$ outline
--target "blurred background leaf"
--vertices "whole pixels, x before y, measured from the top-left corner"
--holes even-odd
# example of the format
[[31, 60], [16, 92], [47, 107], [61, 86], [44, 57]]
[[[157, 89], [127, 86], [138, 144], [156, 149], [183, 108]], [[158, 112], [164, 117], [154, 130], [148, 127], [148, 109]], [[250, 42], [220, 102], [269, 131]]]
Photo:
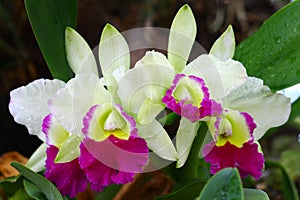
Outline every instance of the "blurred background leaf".
[[297, 190], [295, 184], [289, 175], [284, 167], [279, 163], [274, 161], [268, 160], [265, 162], [266, 168], [267, 169], [272, 168], [276, 168], [280, 170], [282, 178], [282, 186], [284, 199], [299, 200], [299, 198]]

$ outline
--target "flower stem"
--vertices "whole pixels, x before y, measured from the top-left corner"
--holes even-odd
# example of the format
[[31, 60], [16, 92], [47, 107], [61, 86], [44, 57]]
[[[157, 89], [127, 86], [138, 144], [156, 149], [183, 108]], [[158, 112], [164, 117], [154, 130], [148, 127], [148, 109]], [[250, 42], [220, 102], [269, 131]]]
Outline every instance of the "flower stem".
[[179, 168], [180, 169], [176, 168], [176, 163], [174, 163], [166, 168], [165, 171], [175, 182], [179, 183], [183, 183], [188, 182], [195, 179], [199, 179], [201, 175], [200, 171], [199, 170], [199, 165], [201, 165], [201, 161], [199, 157], [199, 153], [200, 149], [203, 144], [207, 131], [207, 127], [205, 123], [202, 123], [199, 128], [197, 132], [197, 134], [193, 142], [190, 153], [186, 162], [183, 167]]

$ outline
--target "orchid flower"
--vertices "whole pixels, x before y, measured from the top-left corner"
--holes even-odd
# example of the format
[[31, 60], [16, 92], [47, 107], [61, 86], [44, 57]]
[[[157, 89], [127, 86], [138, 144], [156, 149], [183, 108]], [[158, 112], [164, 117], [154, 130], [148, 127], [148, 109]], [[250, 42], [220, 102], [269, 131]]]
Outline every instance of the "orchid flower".
[[[257, 78], [252, 77], [248, 77], [246, 82], [239, 87], [233, 90], [227, 95], [219, 101], [222, 105], [223, 109], [223, 114], [217, 117], [212, 117], [208, 124], [209, 130], [213, 138], [213, 141], [205, 145], [202, 152], [206, 161], [210, 163], [210, 170], [213, 174], [226, 167], [237, 167], [242, 177], [245, 177], [250, 174], [257, 179], [261, 176], [264, 165], [264, 158], [259, 145], [258, 140], [265, 134], [268, 129], [284, 124], [288, 119], [291, 108], [290, 100], [281, 94], [273, 93], [268, 87], [263, 85], [263, 81]], [[213, 46], [210, 52], [212, 54], [220, 59], [227, 60], [233, 57], [235, 45], [229, 41], [234, 41], [234, 34], [229, 32], [219, 38]]]
[[[192, 12], [189, 6], [185, 5], [179, 10], [174, 19], [170, 31], [168, 47], [168, 58], [159, 52], [152, 51], [148, 52], [141, 60], [137, 62], [134, 68], [127, 71], [119, 83], [118, 94], [126, 111], [133, 113], [136, 117], [139, 129], [149, 130], [147, 132], [141, 131], [140, 134], [146, 140], [149, 147], [152, 151], [164, 159], [173, 161], [177, 161], [177, 167], [183, 166], [189, 154], [190, 149], [199, 127], [198, 121], [206, 121], [212, 116], [217, 116], [222, 114], [222, 108], [218, 101], [223, 98], [236, 88], [240, 86], [246, 81], [247, 77], [246, 71], [242, 64], [231, 59], [223, 60], [211, 54], [207, 55], [201, 55], [187, 65], [186, 64], [196, 36], [196, 23]], [[182, 116], [176, 137], [176, 149], [174, 146], [168, 134], [155, 118], [165, 107]], [[233, 34], [230, 26], [223, 35]], [[229, 41], [225, 44], [233, 45]], [[226, 37], [231, 41], [232, 37]]]
[[133, 180], [134, 174], [142, 171], [148, 160], [148, 148], [145, 141], [138, 136], [135, 120], [123, 110], [116, 93], [118, 74], [114, 71], [129, 67], [129, 50], [126, 42], [119, 32], [112, 25], [107, 25], [104, 29], [101, 37], [99, 51], [99, 58], [104, 78], [98, 78], [98, 72], [96, 62], [91, 49], [81, 36], [71, 28], [66, 28], [66, 51], [69, 64], [76, 76], [66, 83], [56, 80], [37, 80], [25, 87], [18, 88], [11, 92], [11, 101], [9, 108], [16, 121], [26, 126], [31, 134], [37, 135], [48, 144], [45, 177], [55, 183], [62, 194], [74, 197], [79, 192], [83, 191], [89, 182], [93, 190], [100, 191], [106, 186], [113, 184], [127, 183]]

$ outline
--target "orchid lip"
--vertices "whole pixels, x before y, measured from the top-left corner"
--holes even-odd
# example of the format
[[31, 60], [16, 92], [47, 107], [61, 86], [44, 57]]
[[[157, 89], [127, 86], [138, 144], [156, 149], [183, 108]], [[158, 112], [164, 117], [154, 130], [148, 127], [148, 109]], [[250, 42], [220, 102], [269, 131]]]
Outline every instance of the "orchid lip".
[[220, 104], [210, 98], [209, 91], [205, 84], [203, 79], [192, 75], [188, 76], [181, 74], [177, 74], [174, 79], [171, 87], [167, 90], [165, 95], [161, 101], [166, 104], [167, 107], [176, 113], [182, 116], [188, 118], [192, 122], [197, 121], [207, 116], [211, 116], [218, 115], [222, 113], [222, 108]]
[[97, 141], [103, 141], [111, 135], [113, 135], [118, 138], [127, 140], [132, 135], [136, 136], [137, 134], [136, 124], [133, 118], [126, 113], [120, 105], [116, 104], [115, 105], [109, 104], [103, 104], [101, 105], [95, 105], [90, 108], [83, 120], [83, 127], [82, 132], [88, 137]]
[[216, 118], [214, 122], [214, 126], [210, 126], [210, 131], [213, 135], [214, 139], [216, 143], [216, 146], [220, 147], [225, 145], [227, 141], [231, 143], [233, 145], [239, 148], [240, 148], [244, 145], [243, 144], [249, 141], [253, 141], [253, 134], [254, 130], [256, 127], [256, 125], [252, 117], [247, 113], [234, 110], [226, 109], [223, 115], [219, 117]]

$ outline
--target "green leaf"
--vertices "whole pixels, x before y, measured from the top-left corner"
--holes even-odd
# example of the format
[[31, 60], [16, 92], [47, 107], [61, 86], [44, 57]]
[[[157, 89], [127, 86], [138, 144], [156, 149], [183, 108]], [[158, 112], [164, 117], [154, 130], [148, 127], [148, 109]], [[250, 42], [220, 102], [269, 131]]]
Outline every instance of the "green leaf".
[[160, 196], [154, 199], [157, 200], [176, 200], [189, 199], [193, 199], [198, 196], [204, 186], [206, 182], [202, 180], [198, 180], [192, 182], [169, 194]]
[[268, 196], [264, 191], [255, 189], [250, 189], [244, 188], [244, 199], [247, 200], [269, 200], [269, 197]]
[[298, 193], [294, 183], [291, 179], [284, 167], [280, 164], [280, 163], [268, 160], [268, 161], [265, 162], [266, 165], [266, 169], [271, 168], [276, 168], [280, 169], [282, 176], [283, 191], [284, 199], [288, 199], [299, 200]]
[[11, 200], [31, 200], [33, 199], [29, 196], [28, 195], [23, 189], [19, 189], [13, 196], [8, 199]]
[[177, 121], [175, 120], [180, 119], [180, 116], [173, 112], [170, 113], [163, 117], [159, 119], [159, 121], [162, 125], [167, 126], [168, 126], [174, 123], [174, 121]]
[[286, 171], [288, 174], [292, 179], [296, 179], [296, 178], [300, 177], [300, 167], [299, 169], [300, 163], [300, 156], [299, 158], [300, 152], [300, 148], [295, 148], [297, 149], [289, 149], [283, 152], [282, 152], [280, 160], [281, 165], [286, 169]]
[[297, 100], [297, 101], [292, 104], [292, 108], [289, 120], [292, 124], [299, 128], [300, 128], [300, 99]]
[[103, 192], [98, 193], [95, 199], [98, 200], [109, 200], [113, 199], [113, 198], [120, 189], [122, 185], [111, 185], [107, 187], [102, 191]]
[[130, 65], [130, 59], [129, 48], [127, 43], [123, 36], [122, 36], [116, 28], [109, 24], [107, 24], [104, 28], [102, 33], [101, 36], [99, 47], [99, 59], [100, 65], [102, 72], [103, 75], [108, 84], [108, 88], [112, 90], [115, 89], [116, 85], [117, 85], [117, 81], [113, 75], [115, 71], [121, 67], [124, 67], [125, 70], [129, 69]]
[[233, 168], [225, 168], [213, 176], [207, 183], [200, 194], [200, 196], [196, 199], [198, 200], [219, 199], [241, 200], [243, 200], [243, 193], [241, 180], [237, 169]]
[[264, 80], [265, 84], [274, 90], [284, 89], [285, 88], [299, 83], [300, 71], [300, 56], [299, 58], [300, 50], [300, 1], [297, 0], [292, 2], [280, 10], [264, 22], [264, 24], [252, 35], [237, 46], [235, 53], [234, 59], [243, 63], [246, 68], [249, 75], [258, 77]]
[[187, 4], [180, 8], [173, 20], [170, 31], [168, 45], [168, 58], [170, 62], [175, 69], [176, 72], [181, 72], [185, 66], [187, 61], [195, 39], [197, 30], [195, 18], [194, 17], [191, 8]]
[[77, 19], [77, 0], [25, 0], [25, 5], [28, 16], [35, 36], [42, 53], [51, 72], [54, 78], [66, 81], [72, 77], [72, 73], [69, 67], [66, 56], [65, 49], [65, 30], [66, 26], [75, 28]]
[[177, 184], [181, 184], [184, 183], [189, 182], [192, 180], [199, 179], [199, 178], [203, 180], [202, 174], [199, 169], [199, 165], [202, 165], [201, 161], [199, 158], [200, 149], [207, 134], [207, 127], [205, 123], [201, 123], [199, 126], [201, 127], [197, 130], [197, 134], [192, 144], [191, 150], [185, 163], [181, 168], [176, 168], [175, 163], [170, 165], [164, 169], [167, 174], [171, 177], [172, 177]]
[[43, 193], [47, 198], [49, 200], [63, 200], [63, 199], [60, 193], [54, 185], [48, 180], [42, 176], [34, 172], [21, 164], [16, 162], [12, 162], [11, 165], [20, 172], [21, 175], [35, 185], [39, 190], [43, 192]]
[[26, 191], [28, 195], [34, 199], [39, 200], [47, 200], [47, 199], [43, 192], [34, 184], [29, 181], [28, 182], [25, 178], [23, 181], [25, 191]]
[[22, 181], [23, 179], [19, 177], [21, 176], [15, 176], [17, 177], [12, 177], [6, 178], [2, 180], [0, 180], [0, 188], [2, 188], [5, 193], [6, 196], [9, 197], [13, 196], [17, 191], [23, 187]]

